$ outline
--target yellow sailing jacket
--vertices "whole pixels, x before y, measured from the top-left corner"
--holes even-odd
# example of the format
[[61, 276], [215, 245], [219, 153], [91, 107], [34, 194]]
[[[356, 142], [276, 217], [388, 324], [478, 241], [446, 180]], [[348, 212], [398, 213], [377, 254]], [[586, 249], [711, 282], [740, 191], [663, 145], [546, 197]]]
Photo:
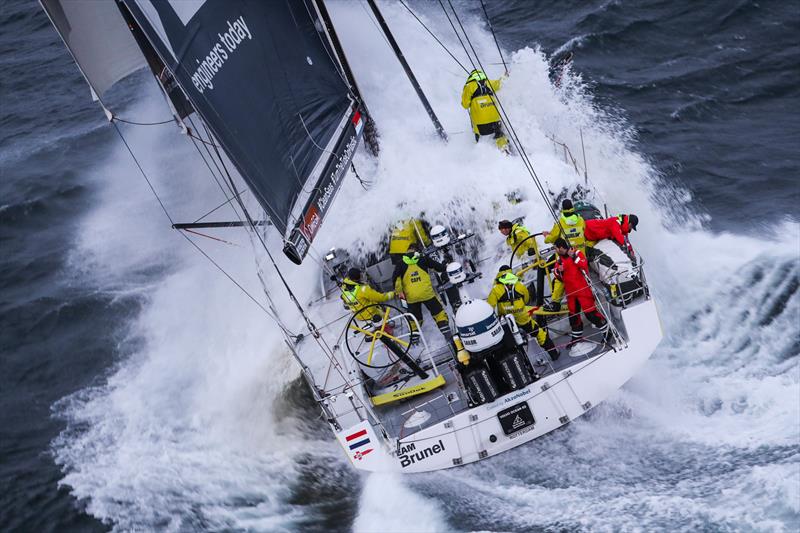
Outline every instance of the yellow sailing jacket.
[[553, 243], [557, 239], [562, 236], [562, 225], [565, 232], [564, 237], [573, 247], [585, 252], [586, 241], [585, 238], [585, 221], [579, 214], [573, 214], [565, 217], [563, 212], [558, 221], [553, 226], [550, 232], [545, 239], [545, 243]]
[[525, 255], [530, 248], [535, 248], [536, 245], [533, 238], [526, 240], [530, 235], [530, 232], [526, 228], [519, 224], [513, 224], [511, 231], [505, 240], [513, 252], [518, 244], [522, 243], [516, 251], [516, 257], [521, 257]]
[[[480, 94], [483, 92], [489, 92], [482, 88], [478, 81], [472, 80], [466, 83], [463, 88], [461, 101], [462, 107], [469, 110], [474, 133], [479, 134], [477, 125], [489, 124], [501, 121], [496, 105], [496, 101], [493, 94]], [[485, 88], [490, 89], [492, 93], [499, 90], [502, 82], [499, 80], [484, 80]]]
[[437, 297], [436, 293], [433, 287], [432, 281], [427, 269], [431, 268], [439, 272], [444, 272], [446, 268], [442, 264], [423, 256], [418, 259], [416, 263], [409, 263], [405, 261], [408, 257], [404, 256], [404, 261], [398, 263], [394, 271], [395, 287], [395, 293], [404, 293], [408, 303], [414, 303], [426, 301]]
[[356, 315], [359, 320], [369, 320], [375, 315], [381, 315], [380, 310], [375, 307], [365, 310], [365, 308], [373, 304], [379, 303], [383, 303], [394, 298], [394, 292], [381, 293], [372, 288], [368, 285], [355, 282], [349, 278], [345, 278], [343, 281], [341, 298], [347, 308]]
[[409, 219], [401, 222], [392, 229], [389, 241], [389, 254], [404, 254], [412, 243], [421, 243], [421, 249], [431, 244], [431, 240], [421, 220], [417, 219]]
[[515, 320], [518, 325], [524, 325], [532, 321], [529, 312], [531, 308], [527, 305], [530, 298], [529, 292], [526, 286], [517, 278], [516, 282], [512, 284], [505, 284], [500, 281], [501, 277], [511, 274], [515, 278], [509, 269], [501, 272], [496, 276], [494, 284], [487, 298], [487, 302], [496, 309], [499, 315], [512, 314]]

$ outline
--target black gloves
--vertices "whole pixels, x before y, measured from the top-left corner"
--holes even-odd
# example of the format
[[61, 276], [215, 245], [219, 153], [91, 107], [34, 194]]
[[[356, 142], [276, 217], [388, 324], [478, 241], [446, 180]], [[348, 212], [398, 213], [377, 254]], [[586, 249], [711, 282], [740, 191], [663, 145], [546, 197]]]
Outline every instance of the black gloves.
[[559, 302], [548, 302], [543, 305], [543, 309], [546, 311], [551, 312], [556, 312], [560, 311], [561, 307], [561, 303]]

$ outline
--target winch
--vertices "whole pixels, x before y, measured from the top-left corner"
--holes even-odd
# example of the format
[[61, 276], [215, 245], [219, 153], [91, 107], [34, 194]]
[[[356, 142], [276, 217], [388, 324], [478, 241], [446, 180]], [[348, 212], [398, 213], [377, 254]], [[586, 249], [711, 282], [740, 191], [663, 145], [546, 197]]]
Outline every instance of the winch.
[[434, 246], [438, 248], [441, 248], [448, 245], [450, 242], [450, 236], [449, 232], [446, 227], [440, 225], [436, 225], [431, 228], [430, 234], [431, 240]]

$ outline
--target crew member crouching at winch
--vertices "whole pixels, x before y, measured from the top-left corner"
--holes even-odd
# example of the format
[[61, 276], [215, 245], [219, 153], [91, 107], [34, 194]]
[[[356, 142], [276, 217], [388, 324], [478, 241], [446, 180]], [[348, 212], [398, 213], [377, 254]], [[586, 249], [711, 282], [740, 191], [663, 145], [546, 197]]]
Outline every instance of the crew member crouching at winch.
[[540, 327], [531, 317], [532, 308], [528, 305], [530, 298], [528, 289], [513, 272], [509, 265], [502, 265], [495, 279], [493, 286], [487, 298], [489, 305], [495, 308], [500, 316], [511, 314], [519, 327], [537, 339], [538, 344], [546, 350], [553, 361], [558, 360], [559, 354], [545, 327]]
[[[417, 244], [411, 244], [400, 262], [396, 264], [393, 276], [395, 283], [395, 291], [398, 296], [406, 301], [409, 311], [421, 325], [423, 321], [422, 310], [422, 304], [427, 308], [445, 339], [450, 343], [452, 335], [447, 314], [433, 287], [432, 281], [427, 269], [432, 269], [441, 273], [445, 272], [445, 266], [429, 257], [421, 255]], [[420, 336], [415, 323], [411, 321], [411, 341], [415, 343]]]
[[630, 232], [636, 230], [638, 223], [638, 217], [633, 214], [621, 214], [616, 217], [612, 217], [605, 219], [585, 220], [585, 236], [586, 240], [595, 242], [604, 239], [611, 239], [621, 247], [625, 248], [628, 253], [632, 251], [628, 243], [626, 247], [626, 238]]
[[550, 306], [546, 306], [547, 310], [560, 310], [560, 300], [566, 291], [572, 339], [570, 345], [576, 342], [583, 336], [583, 324], [580, 315], [581, 311], [591, 323], [597, 327], [603, 335], [602, 342], [607, 343], [611, 341], [611, 333], [607, 320], [596, 308], [594, 296], [587, 280], [588, 272], [588, 263], [585, 256], [581, 251], [571, 247], [565, 239], [560, 238], [555, 241], [555, 247], [558, 257], [553, 270], [555, 281]]
[[357, 319], [365, 321], [372, 321], [378, 324], [382, 318], [377, 307], [366, 308], [374, 304], [387, 302], [395, 297], [395, 293], [392, 291], [382, 293], [374, 289], [366, 283], [362, 283], [362, 275], [360, 270], [356, 268], [350, 268], [342, 283], [341, 290], [341, 297], [346, 307], [355, 314]]

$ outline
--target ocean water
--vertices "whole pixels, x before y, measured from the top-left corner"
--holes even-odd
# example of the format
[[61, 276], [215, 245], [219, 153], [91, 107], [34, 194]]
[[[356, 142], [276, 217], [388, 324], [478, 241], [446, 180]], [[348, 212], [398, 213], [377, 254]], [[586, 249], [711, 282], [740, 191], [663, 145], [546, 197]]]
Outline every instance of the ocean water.
[[[643, 223], [633, 239], [645, 258], [665, 326], [665, 340], [643, 370], [605, 404], [560, 431], [488, 461], [444, 472], [406, 477], [353, 472], [309, 399], [272, 323], [250, 301], [169, 228], [169, 224], [37, 3], [8, 0], [0, 12], [0, 258], [0, 480], [0, 531], [306, 531], [795, 530], [800, 522], [800, 192], [797, 145], [800, 138], [800, 13], [790, 2], [486, 2], [510, 71], [502, 99], [540, 175], [554, 189], [580, 182], [546, 138], [554, 134], [576, 150], [584, 134], [588, 177], [612, 211], [637, 213]], [[485, 221], [497, 219], [507, 191], [519, 190], [524, 202], [501, 211], [544, 227], [547, 217], [518, 158], [503, 158], [487, 142], [474, 146], [458, 99], [465, 74], [397, 3], [381, 2], [384, 13], [452, 141], [439, 144], [427, 118], [361, 2], [330, 2], [332, 15], [383, 139], [380, 160], [357, 155], [358, 171], [375, 184], [366, 192], [351, 178], [320, 234], [319, 250], [331, 245], [370, 248], [393, 218], [417, 210], [476, 223], [489, 247], [501, 245]], [[176, 219], [193, 219], [220, 203], [220, 194], [192, 145], [171, 126], [122, 126], [127, 139]], [[197, 241], [257, 297], [262, 295], [256, 272], [264, 265], [244, 233], [218, 234], [233, 244]], [[164, 120], [170, 116], [150, 78], [141, 73], [115, 87], [113, 98], [120, 116], [143, 122]], [[455, 2], [490, 76], [502, 74], [500, 59], [477, 2]], [[468, 62], [437, 3], [410, 4], [463, 64]], [[545, 56], [573, 50], [575, 63], [557, 90], [548, 82]], [[317, 267], [312, 261], [288, 273], [304, 299], [315, 298]], [[265, 280], [292, 327], [301, 330], [268, 273]]]

